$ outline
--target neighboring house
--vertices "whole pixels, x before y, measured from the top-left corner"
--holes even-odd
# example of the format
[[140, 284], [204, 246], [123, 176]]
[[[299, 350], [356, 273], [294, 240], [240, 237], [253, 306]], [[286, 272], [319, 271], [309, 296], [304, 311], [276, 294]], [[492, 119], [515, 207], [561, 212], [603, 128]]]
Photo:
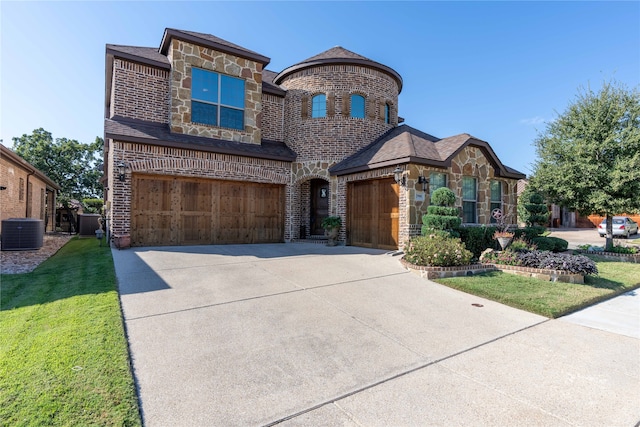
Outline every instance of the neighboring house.
[[341, 216], [344, 225], [339, 238], [347, 244], [378, 248], [401, 249], [411, 236], [419, 234], [431, 191], [446, 185], [458, 195], [457, 205], [465, 225], [490, 224], [492, 209], [500, 207], [507, 213], [507, 222], [516, 223], [516, 183], [525, 175], [502, 164], [488, 143], [466, 134], [440, 139], [403, 124], [398, 114], [398, 97], [404, 82], [394, 69], [337, 46], [278, 72], [264, 70], [271, 59], [211, 35], [166, 28], [159, 48], [106, 45], [105, 150], [106, 201], [112, 235], [130, 235], [134, 246], [276, 242], [309, 239], [323, 236], [322, 219], [328, 215]]
[[33, 218], [45, 221], [45, 231], [55, 231], [55, 217], [56, 195], [61, 188], [44, 174], [11, 150], [0, 144], [0, 220], [12, 218]]

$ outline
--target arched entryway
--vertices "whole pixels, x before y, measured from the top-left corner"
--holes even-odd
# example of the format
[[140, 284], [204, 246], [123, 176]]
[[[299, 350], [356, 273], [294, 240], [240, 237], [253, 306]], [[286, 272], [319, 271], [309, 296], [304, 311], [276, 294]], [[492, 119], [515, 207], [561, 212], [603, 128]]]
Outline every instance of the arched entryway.
[[329, 182], [322, 179], [312, 179], [308, 182], [309, 186], [309, 195], [307, 205], [309, 214], [308, 223], [309, 236], [324, 236], [324, 230], [322, 227], [322, 222], [329, 214]]

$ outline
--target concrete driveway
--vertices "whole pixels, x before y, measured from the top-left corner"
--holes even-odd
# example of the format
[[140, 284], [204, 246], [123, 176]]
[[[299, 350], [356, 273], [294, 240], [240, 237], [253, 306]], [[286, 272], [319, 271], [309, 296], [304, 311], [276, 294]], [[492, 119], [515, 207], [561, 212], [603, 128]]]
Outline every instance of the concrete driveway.
[[363, 426], [458, 425], [632, 426], [640, 420], [640, 339], [530, 314], [438, 285], [402, 269], [396, 257], [384, 252], [353, 247], [328, 247], [311, 244], [275, 244], [147, 248], [113, 251], [134, 370], [146, 426], [321, 425]]

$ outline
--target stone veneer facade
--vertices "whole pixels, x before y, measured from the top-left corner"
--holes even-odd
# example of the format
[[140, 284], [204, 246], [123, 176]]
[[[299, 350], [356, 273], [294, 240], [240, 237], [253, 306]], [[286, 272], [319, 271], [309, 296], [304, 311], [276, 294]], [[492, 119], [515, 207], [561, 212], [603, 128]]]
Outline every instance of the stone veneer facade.
[[[106, 205], [110, 210], [112, 235], [130, 234], [132, 175], [137, 173], [283, 184], [286, 193], [284, 240], [288, 241], [308, 237], [310, 228], [310, 182], [314, 179], [326, 180], [329, 191], [329, 215], [338, 215], [347, 224], [347, 187], [350, 182], [393, 177], [396, 164], [341, 176], [330, 175], [329, 168], [358, 151], [398, 125], [398, 96], [401, 89], [399, 77], [372, 62], [367, 65], [361, 63], [313, 63], [284, 72], [276, 78], [285, 95], [263, 91], [263, 63], [173, 37], [167, 46], [166, 55], [170, 69], [137, 62], [128, 57], [114, 57], [108, 118], [123, 117], [166, 124], [175, 136], [182, 134], [249, 144], [260, 144], [262, 140], [281, 141], [296, 153], [296, 159], [291, 162], [201, 151], [194, 147], [180, 148], [160, 146], [149, 143], [105, 139]], [[408, 184], [399, 190], [399, 248], [403, 247], [411, 236], [420, 234], [422, 216], [428, 205], [428, 187], [425, 193], [417, 178], [433, 172], [447, 172], [447, 184], [457, 195], [461, 207], [462, 176], [472, 176], [478, 178], [478, 223], [489, 224], [490, 179], [502, 180], [504, 206], [509, 216], [515, 214], [516, 179], [494, 178], [494, 167], [478, 147], [467, 146], [453, 159], [449, 168], [399, 162]], [[191, 123], [191, 71], [193, 66], [245, 79], [244, 130], [238, 130]], [[327, 101], [327, 117], [312, 118], [312, 96], [325, 93]], [[353, 93], [365, 97], [365, 118], [351, 118], [350, 97]], [[122, 161], [128, 166], [127, 179], [119, 181], [116, 165]], [[346, 241], [347, 231], [344, 225], [340, 232], [340, 241]], [[385, 122], [385, 105], [390, 106], [389, 123]], [[514, 216], [507, 221], [515, 222]]]
[[[172, 65], [171, 78], [171, 92], [170, 124], [172, 132], [249, 143], [260, 144], [261, 140], [260, 124], [262, 107], [262, 64], [250, 60], [186, 42], [173, 39], [168, 57]], [[230, 129], [191, 122], [191, 67], [196, 67], [243, 79], [245, 83], [244, 131]]]

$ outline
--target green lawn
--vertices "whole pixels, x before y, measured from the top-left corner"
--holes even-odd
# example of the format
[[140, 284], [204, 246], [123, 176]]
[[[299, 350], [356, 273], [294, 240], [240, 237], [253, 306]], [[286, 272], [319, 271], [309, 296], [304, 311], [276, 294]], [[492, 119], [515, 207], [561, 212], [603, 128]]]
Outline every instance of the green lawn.
[[492, 272], [469, 277], [460, 277], [434, 280], [439, 283], [462, 291], [545, 316], [555, 318], [614, 296], [632, 289], [640, 287], [640, 264], [622, 263], [595, 258], [599, 273], [599, 277], [587, 276], [584, 284], [572, 284], [546, 281], [499, 272]]
[[134, 383], [130, 369], [126, 342], [116, 286], [115, 273], [110, 248], [99, 246], [97, 239], [73, 239], [56, 254], [30, 273], [14, 275], [1, 275], [0, 314], [0, 425], [24, 426], [43, 425], [65, 425], [141, 426]]

